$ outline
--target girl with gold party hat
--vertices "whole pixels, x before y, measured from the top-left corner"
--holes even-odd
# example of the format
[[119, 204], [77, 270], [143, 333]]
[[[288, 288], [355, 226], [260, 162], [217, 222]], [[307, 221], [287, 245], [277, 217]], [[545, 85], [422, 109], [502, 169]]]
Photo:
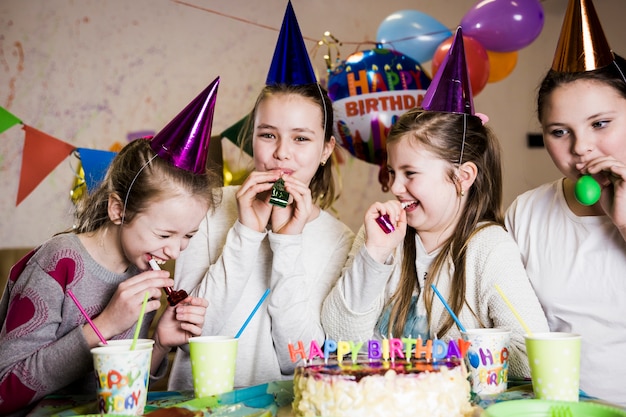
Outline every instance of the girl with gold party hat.
[[626, 406], [626, 386], [621, 379], [626, 372], [626, 362], [622, 358], [626, 349], [626, 281], [623, 276], [626, 269], [626, 77], [626, 61], [611, 51], [591, 0], [570, 0], [565, 16], [552, 66], [540, 85], [537, 100], [537, 114], [542, 127], [545, 146], [554, 163], [564, 177], [524, 193], [513, 202], [506, 215], [507, 228], [519, 244], [527, 272], [547, 316], [551, 331], [577, 332], [582, 335], [580, 388], [589, 395]]

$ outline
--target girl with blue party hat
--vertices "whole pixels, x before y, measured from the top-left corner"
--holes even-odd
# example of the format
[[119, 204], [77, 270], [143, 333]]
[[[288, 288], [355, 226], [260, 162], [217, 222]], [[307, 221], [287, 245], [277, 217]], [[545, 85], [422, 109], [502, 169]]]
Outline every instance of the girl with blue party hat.
[[[320, 311], [323, 300], [339, 275], [354, 237], [354, 233], [327, 210], [336, 198], [333, 173], [335, 139], [332, 134], [333, 112], [329, 97], [316, 80], [292, 6], [288, 3], [265, 88], [261, 92], [248, 119], [248, 127], [243, 130], [244, 144], [251, 140], [254, 168], [242, 185], [224, 187], [222, 205], [213, 212], [208, 213], [186, 251], [176, 263], [177, 285], [193, 289], [192, 294], [207, 298], [209, 302], [203, 334], [235, 336], [266, 290], [270, 289], [269, 295], [239, 337], [235, 378], [235, 388], [291, 378], [295, 367], [289, 353], [288, 344], [300, 340], [307, 344], [313, 340], [322, 343], [325, 337], [320, 321]], [[186, 350], [178, 349], [170, 376], [169, 390], [193, 389], [189, 356]]]
[[626, 304], [622, 301], [626, 294], [626, 164], [626, 61], [611, 50], [591, 0], [569, 0], [552, 66], [540, 84], [537, 99], [537, 114], [542, 127], [545, 147], [563, 177], [520, 195], [509, 208], [506, 215], [507, 228], [518, 243], [527, 272], [547, 316], [551, 331], [573, 332], [582, 335], [580, 388], [588, 394], [626, 407], [626, 387], [620, 379], [626, 371], [626, 362], [620, 359], [626, 350]]
[[[210, 132], [219, 79], [218, 78], [152, 139], [137, 139], [126, 145], [113, 159], [104, 179], [94, 191], [78, 203], [74, 226], [70, 231], [58, 234], [36, 248], [12, 268], [0, 305], [0, 415], [25, 415], [42, 396], [57, 392], [96, 395], [96, 385], [91, 348], [112, 339], [146, 338], [153, 318], [160, 306], [161, 290], [174, 284], [167, 271], [153, 270], [149, 262], [161, 263], [178, 258], [196, 232], [206, 211], [216, 204], [215, 187], [218, 176], [206, 170]], [[167, 369], [167, 355], [173, 347], [187, 343], [190, 336], [201, 334], [207, 303], [203, 298], [185, 296], [178, 305], [168, 307], [159, 320], [154, 335], [151, 374], [154, 379], [163, 378]], [[141, 310], [146, 316], [136, 334], [136, 328]], [[143, 308], [146, 293], [149, 300]]]
[[462, 32], [459, 26], [448, 54], [427, 90], [421, 107], [411, 110], [401, 116], [392, 127], [387, 138], [387, 164], [390, 175], [390, 190], [396, 198], [386, 202], [376, 202], [369, 207], [341, 277], [324, 303], [321, 322], [332, 339], [365, 341], [371, 338], [410, 338], [456, 340], [463, 336], [442, 302], [435, 297], [434, 285], [465, 329], [494, 327], [511, 331], [508, 368], [503, 375], [526, 377], [530, 375], [525, 347], [524, 330], [497, 291], [496, 284], [508, 295], [532, 331], [547, 331], [546, 320], [521, 263], [518, 248], [503, 227], [500, 149], [497, 139], [485, 125], [486, 116], [475, 113], [464, 54]]

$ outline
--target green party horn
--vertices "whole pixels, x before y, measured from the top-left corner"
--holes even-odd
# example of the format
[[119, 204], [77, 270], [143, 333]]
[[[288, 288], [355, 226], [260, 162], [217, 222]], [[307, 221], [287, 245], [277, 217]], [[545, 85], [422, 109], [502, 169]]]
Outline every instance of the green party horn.
[[575, 196], [577, 201], [582, 205], [589, 206], [597, 203], [600, 198], [601, 194], [601, 188], [599, 184], [592, 176], [588, 175], [582, 175], [578, 180], [575, 185]]

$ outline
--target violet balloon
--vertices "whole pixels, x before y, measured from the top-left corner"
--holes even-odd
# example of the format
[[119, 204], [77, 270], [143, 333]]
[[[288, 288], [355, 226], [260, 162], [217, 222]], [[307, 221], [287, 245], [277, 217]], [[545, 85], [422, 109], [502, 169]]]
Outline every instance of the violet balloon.
[[480, 0], [464, 16], [461, 23], [465, 35], [470, 36], [477, 40], [488, 50], [498, 52], [510, 52], [519, 50], [527, 46], [535, 40], [540, 34], [544, 24], [544, 12], [539, 0]]

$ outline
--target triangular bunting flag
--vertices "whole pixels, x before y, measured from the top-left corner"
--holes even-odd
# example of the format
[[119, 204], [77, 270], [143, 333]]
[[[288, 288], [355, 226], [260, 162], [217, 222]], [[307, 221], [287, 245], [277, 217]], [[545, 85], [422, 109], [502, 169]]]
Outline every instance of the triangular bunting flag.
[[17, 124], [22, 123], [17, 117], [2, 107], [0, 107], [0, 133], [4, 132], [13, 126]]
[[95, 189], [104, 178], [107, 170], [116, 154], [115, 152], [82, 148], [77, 148], [85, 175], [85, 181], [88, 192], [94, 191]]
[[[239, 136], [241, 131], [246, 125], [251, 114], [247, 114], [242, 118], [222, 132], [220, 135], [223, 139], [225, 137], [238, 147], [240, 146], [240, 140]], [[251, 156], [253, 155], [252, 145], [251, 141], [247, 141], [243, 149], [245, 153]]]
[[22, 128], [25, 132], [25, 136], [19, 185], [16, 206], [20, 204], [39, 184], [48, 174], [58, 166], [58, 164], [74, 151], [76, 147], [53, 137], [24, 124]]

